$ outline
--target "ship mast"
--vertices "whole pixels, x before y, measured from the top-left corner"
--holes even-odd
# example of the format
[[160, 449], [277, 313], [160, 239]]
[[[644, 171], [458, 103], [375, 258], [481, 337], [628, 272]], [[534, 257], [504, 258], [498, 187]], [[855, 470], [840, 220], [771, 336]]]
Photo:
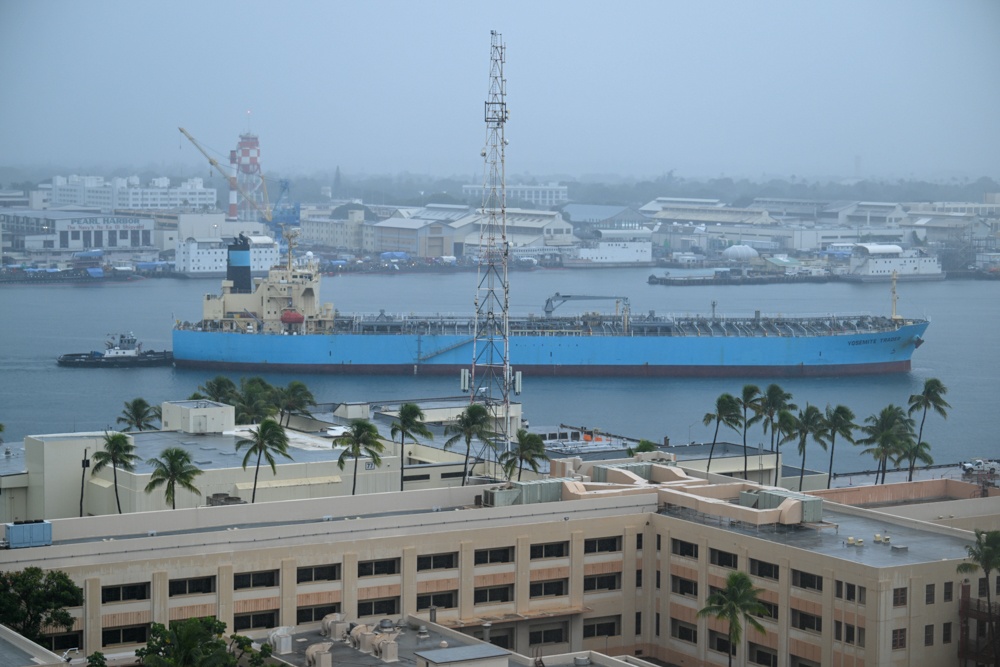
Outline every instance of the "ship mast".
[[476, 321], [471, 372], [471, 402], [482, 401], [491, 413], [497, 449], [505, 452], [510, 450], [510, 409], [511, 371], [509, 363], [509, 321], [508, 244], [506, 234], [505, 155], [505, 125], [508, 115], [505, 99], [506, 81], [504, 77], [505, 48], [500, 33], [491, 30], [491, 64], [489, 93], [485, 103], [486, 143], [481, 155], [484, 159], [484, 184], [478, 256], [477, 290], [475, 297]]

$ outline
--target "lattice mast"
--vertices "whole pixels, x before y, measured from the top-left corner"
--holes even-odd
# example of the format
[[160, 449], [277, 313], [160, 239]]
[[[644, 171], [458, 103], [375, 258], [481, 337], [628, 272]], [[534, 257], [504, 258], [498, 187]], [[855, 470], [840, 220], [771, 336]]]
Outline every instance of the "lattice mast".
[[239, 221], [258, 221], [258, 211], [267, 210], [268, 204], [266, 188], [261, 169], [259, 140], [258, 136], [249, 132], [240, 135], [239, 142], [235, 150], [230, 151], [230, 165], [235, 170], [239, 190], [244, 196], [239, 199], [238, 216]]
[[509, 361], [509, 295], [508, 266], [509, 248], [506, 232], [505, 160], [505, 126], [508, 116], [505, 98], [506, 82], [504, 76], [505, 48], [500, 33], [491, 30], [491, 64], [489, 93], [485, 103], [486, 141], [482, 154], [484, 158], [484, 186], [478, 258], [478, 285], [475, 298], [476, 324], [471, 373], [472, 401], [478, 400], [484, 403], [493, 417], [493, 430], [496, 435], [496, 444], [501, 451], [509, 451], [511, 442], [510, 425], [510, 394], [512, 386], [512, 376]]

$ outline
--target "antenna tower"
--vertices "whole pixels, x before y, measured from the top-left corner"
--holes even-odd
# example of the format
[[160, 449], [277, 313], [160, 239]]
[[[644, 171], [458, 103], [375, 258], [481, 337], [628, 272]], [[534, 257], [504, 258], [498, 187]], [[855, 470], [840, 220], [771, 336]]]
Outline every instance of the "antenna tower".
[[485, 103], [486, 143], [482, 153], [484, 160], [484, 186], [478, 257], [478, 283], [475, 300], [476, 324], [471, 373], [472, 401], [481, 400], [492, 414], [497, 447], [505, 452], [510, 450], [510, 394], [512, 377], [509, 362], [509, 320], [508, 246], [506, 230], [505, 159], [505, 125], [508, 115], [505, 99], [506, 81], [504, 77], [505, 47], [500, 33], [491, 30], [491, 64], [489, 93]]

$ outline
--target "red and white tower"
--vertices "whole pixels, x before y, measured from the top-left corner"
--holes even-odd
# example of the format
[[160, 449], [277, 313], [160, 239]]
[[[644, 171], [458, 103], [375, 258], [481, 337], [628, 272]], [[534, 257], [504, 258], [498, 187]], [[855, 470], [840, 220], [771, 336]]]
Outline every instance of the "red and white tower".
[[261, 211], [265, 210], [267, 205], [266, 194], [260, 162], [260, 152], [258, 136], [250, 133], [240, 134], [240, 140], [236, 149], [230, 152], [230, 165], [235, 171], [239, 189], [243, 196], [239, 199], [238, 210], [238, 220], [243, 221], [257, 221]]

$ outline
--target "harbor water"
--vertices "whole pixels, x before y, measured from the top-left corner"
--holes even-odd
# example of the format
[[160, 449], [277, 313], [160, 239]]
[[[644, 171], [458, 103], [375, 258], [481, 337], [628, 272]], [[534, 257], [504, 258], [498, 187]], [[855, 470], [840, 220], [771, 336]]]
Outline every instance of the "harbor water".
[[[216, 373], [172, 367], [139, 369], [78, 369], [57, 367], [57, 355], [100, 349], [107, 334], [133, 331], [147, 349], [168, 349], [174, 320], [200, 320], [202, 295], [219, 291], [219, 280], [146, 279], [141, 281], [97, 285], [9, 285], [0, 287], [0, 413], [6, 442], [18, 441], [27, 435], [113, 428], [125, 401], [141, 396], [151, 403], [185, 398]], [[924, 346], [915, 352], [911, 373], [868, 377], [777, 379], [799, 405], [847, 404], [861, 421], [890, 403], [905, 406], [909, 395], [918, 391], [927, 377], [938, 377], [948, 387], [949, 417], [929, 415], [924, 433], [937, 463], [1000, 456], [1000, 437], [995, 426], [996, 390], [1000, 383], [1000, 282], [950, 281], [899, 284], [899, 314], [931, 319]], [[841, 313], [889, 314], [891, 306], [889, 285], [844, 283], [772, 285], [672, 287], [646, 284], [650, 269], [537, 270], [511, 273], [511, 313], [542, 315], [545, 299], [556, 294], [628, 297], [632, 312], [682, 315], [705, 314], [732, 315], [821, 315]], [[564, 378], [525, 378], [519, 401], [533, 425], [567, 424], [661, 442], [668, 436], [672, 444], [710, 440], [713, 432], [701, 422], [721, 392], [738, 393], [747, 381], [764, 387], [775, 379], [764, 377], [710, 379]], [[343, 275], [324, 278], [322, 300], [333, 303], [340, 312], [433, 313], [472, 315], [477, 275], [465, 272], [450, 274]], [[458, 396], [459, 377], [309, 375], [263, 374], [270, 383], [283, 385], [296, 378], [306, 382], [320, 402], [334, 402]], [[839, 441], [834, 470], [851, 471], [871, 467], [871, 460]], [[611, 300], [565, 302], [557, 313], [610, 312], [622, 305]], [[807, 466], [824, 469], [827, 455], [810, 443]], [[758, 426], [750, 430], [749, 444], [765, 439]], [[740, 437], [730, 431], [719, 436], [736, 442]], [[793, 444], [784, 455], [797, 461]]]

